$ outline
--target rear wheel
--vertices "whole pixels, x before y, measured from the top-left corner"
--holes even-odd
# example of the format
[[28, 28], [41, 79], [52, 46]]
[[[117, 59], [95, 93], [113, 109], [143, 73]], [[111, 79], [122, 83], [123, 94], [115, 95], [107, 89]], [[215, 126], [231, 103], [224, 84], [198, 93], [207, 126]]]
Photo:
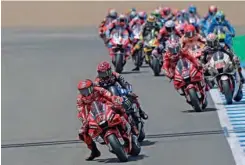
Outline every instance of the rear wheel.
[[127, 162], [128, 160], [127, 154], [117, 138], [114, 134], [112, 134], [108, 136], [108, 140], [113, 151], [113, 152], [121, 162]]
[[140, 60], [139, 64], [140, 68], [143, 64], [144, 58], [142, 49], [140, 50], [139, 51], [139, 62]]
[[133, 61], [135, 66], [138, 66], [138, 58], [139, 60], [138, 55], [138, 51], [136, 51], [133, 56]]
[[134, 65], [138, 67], [141, 67], [143, 63], [142, 58], [141, 60], [141, 55], [142, 51], [141, 50], [137, 50], [135, 53], [134, 58]]
[[139, 134], [138, 141], [141, 142], [145, 139], [145, 133], [143, 125], [142, 124]]
[[130, 153], [130, 155], [134, 156], [138, 156], [141, 151], [141, 147], [139, 142], [138, 141], [137, 137], [134, 135], [132, 135], [132, 149]]
[[191, 102], [191, 103], [193, 107], [196, 112], [201, 112], [202, 110], [202, 108], [201, 108], [199, 100], [195, 89], [194, 88], [190, 88], [192, 89], [189, 89], [189, 94]]
[[202, 106], [202, 109], [205, 109], [207, 107], [208, 103], [207, 99], [206, 97]]

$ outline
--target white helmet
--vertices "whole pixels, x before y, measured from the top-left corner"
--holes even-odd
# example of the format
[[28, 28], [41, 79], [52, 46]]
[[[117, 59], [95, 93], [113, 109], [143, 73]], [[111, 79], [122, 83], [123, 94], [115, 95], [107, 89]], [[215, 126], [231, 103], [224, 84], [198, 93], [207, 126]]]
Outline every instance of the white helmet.
[[169, 20], [165, 23], [165, 27], [168, 32], [172, 32], [175, 28], [175, 24], [174, 21], [170, 20]]

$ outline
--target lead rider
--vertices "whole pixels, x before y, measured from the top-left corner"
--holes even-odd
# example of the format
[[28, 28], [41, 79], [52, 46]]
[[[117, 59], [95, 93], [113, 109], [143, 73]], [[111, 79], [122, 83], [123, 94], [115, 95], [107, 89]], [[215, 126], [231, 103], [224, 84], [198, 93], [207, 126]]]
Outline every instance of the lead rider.
[[112, 96], [110, 92], [105, 89], [101, 87], [95, 86], [94, 85], [92, 81], [88, 79], [84, 80], [78, 82], [77, 88], [79, 92], [77, 99], [76, 106], [77, 104], [78, 115], [77, 115], [79, 119], [82, 123], [82, 126], [80, 130], [78, 135], [80, 140], [85, 141], [83, 142], [87, 144], [87, 146], [91, 151], [91, 152], [90, 156], [85, 160], [89, 161], [93, 160], [95, 158], [100, 156], [101, 154], [96, 145], [96, 144], [88, 133], [88, 116], [90, 112], [93, 100], [94, 101], [99, 101], [107, 104], [108, 105], [112, 105], [113, 110], [125, 119], [125, 123], [121, 123], [124, 129], [127, 125], [128, 116], [126, 115], [125, 110], [123, 107], [124, 101], [124, 99], [118, 96]]
[[140, 115], [144, 120], [148, 119], [148, 115], [143, 111], [140, 105], [136, 95], [132, 92], [132, 85], [123, 78], [119, 73], [115, 72], [112, 71], [111, 66], [109, 63], [109, 62], [104, 61], [100, 63], [99, 63], [97, 68], [97, 72], [98, 74], [94, 84], [104, 88], [108, 88], [107, 87], [116, 85], [118, 83], [122, 88], [127, 90], [127, 96], [131, 96], [135, 99], [133, 101], [135, 102], [139, 110], [140, 114]]

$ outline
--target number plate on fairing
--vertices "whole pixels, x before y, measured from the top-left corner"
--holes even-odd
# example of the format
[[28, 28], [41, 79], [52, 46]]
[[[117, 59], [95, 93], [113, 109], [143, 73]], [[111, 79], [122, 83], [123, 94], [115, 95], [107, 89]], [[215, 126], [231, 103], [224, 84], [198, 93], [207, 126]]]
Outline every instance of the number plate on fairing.
[[189, 72], [190, 71], [186, 70], [182, 72], [182, 76], [184, 79], [189, 78]]

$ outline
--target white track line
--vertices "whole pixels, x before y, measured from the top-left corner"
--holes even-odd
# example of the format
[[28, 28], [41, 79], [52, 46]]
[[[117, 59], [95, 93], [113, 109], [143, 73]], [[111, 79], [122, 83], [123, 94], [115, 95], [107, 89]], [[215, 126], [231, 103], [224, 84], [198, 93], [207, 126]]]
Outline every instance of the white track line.
[[[217, 89], [213, 89], [209, 91], [213, 100], [216, 108], [217, 108], [217, 111], [219, 119], [221, 126], [224, 130], [233, 130], [233, 127], [230, 122], [227, 113], [229, 113], [225, 107], [222, 103], [223, 103], [222, 99], [221, 99], [219, 91]], [[228, 133], [227, 131], [226, 136], [226, 138], [230, 146], [231, 150], [233, 154], [234, 159], [236, 163], [236, 165], [245, 165], [245, 153], [240, 145], [240, 143], [236, 133]], [[240, 122], [239, 122], [239, 123], [243, 124]]]

